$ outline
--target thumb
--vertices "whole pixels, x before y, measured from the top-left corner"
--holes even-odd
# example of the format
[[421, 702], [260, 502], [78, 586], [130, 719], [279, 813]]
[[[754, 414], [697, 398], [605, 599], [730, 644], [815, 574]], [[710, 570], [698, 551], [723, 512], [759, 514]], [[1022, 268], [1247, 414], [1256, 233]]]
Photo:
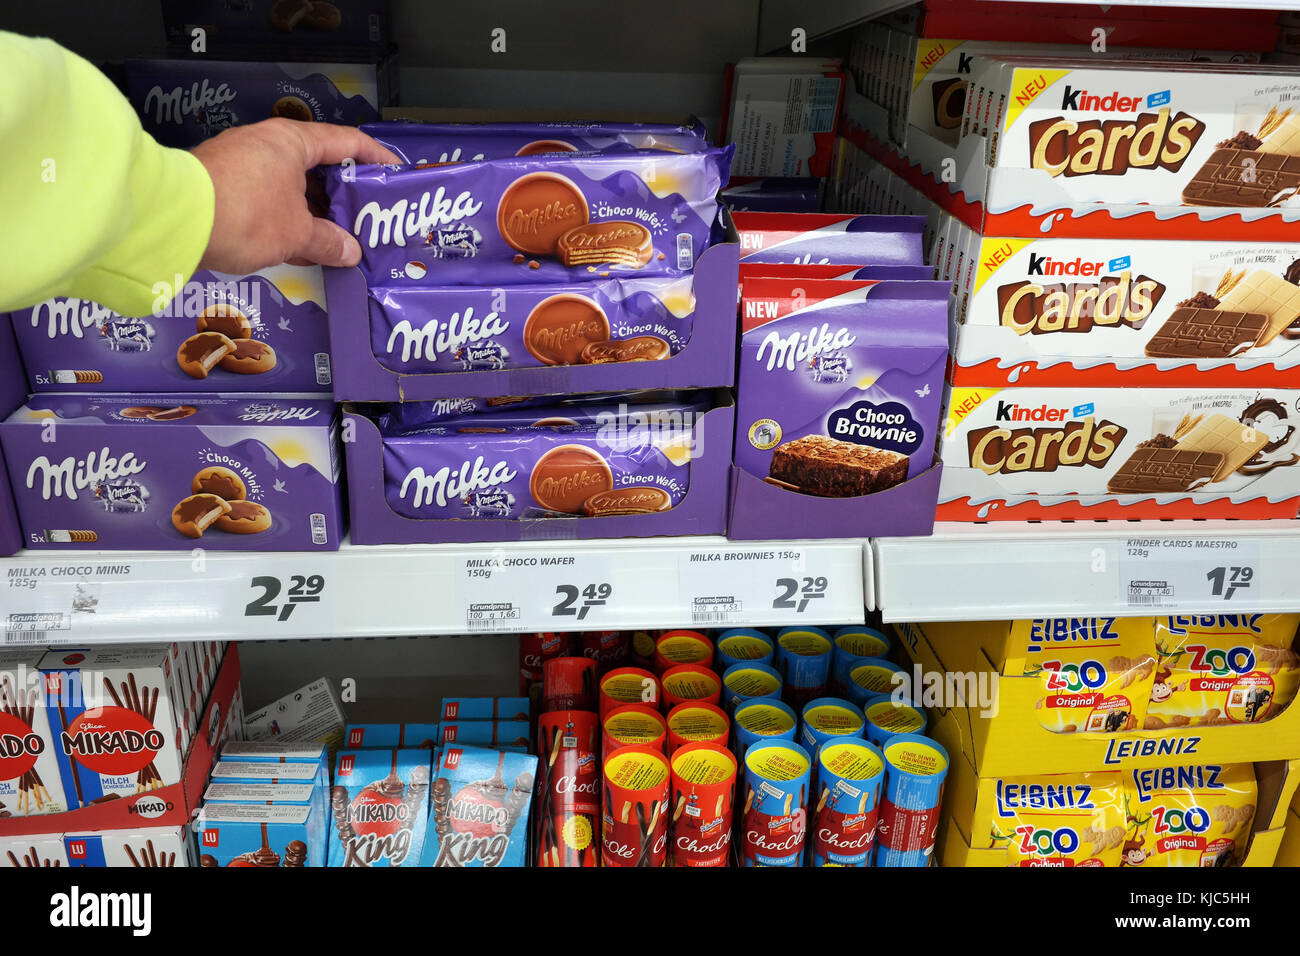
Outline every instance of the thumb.
[[355, 238], [335, 223], [312, 217], [312, 231], [304, 245], [292, 251], [290, 258], [300, 259], [326, 266], [353, 266], [359, 263], [361, 256], [361, 249]]

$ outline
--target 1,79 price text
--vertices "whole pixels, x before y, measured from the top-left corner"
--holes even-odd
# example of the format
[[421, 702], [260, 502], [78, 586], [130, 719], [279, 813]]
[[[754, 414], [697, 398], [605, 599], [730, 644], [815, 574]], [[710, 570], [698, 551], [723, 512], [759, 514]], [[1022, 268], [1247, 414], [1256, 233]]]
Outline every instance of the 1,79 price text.
[[1232, 600], [1237, 591], [1250, 588], [1254, 575], [1254, 567], [1246, 566], [1219, 566], [1207, 573], [1206, 578], [1211, 584], [1212, 595], [1216, 597], [1222, 597], [1225, 601]]

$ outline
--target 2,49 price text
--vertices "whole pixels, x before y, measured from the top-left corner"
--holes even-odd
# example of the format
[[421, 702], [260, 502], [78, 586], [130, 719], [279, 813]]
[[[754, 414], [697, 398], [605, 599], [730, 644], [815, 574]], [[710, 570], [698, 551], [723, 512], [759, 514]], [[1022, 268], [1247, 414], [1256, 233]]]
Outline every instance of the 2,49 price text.
[[609, 583], [588, 584], [581, 589], [573, 585], [560, 585], [556, 587], [556, 595], [561, 599], [552, 609], [552, 616], [576, 616], [576, 620], [585, 620], [591, 607], [606, 605], [612, 596], [612, 587]]

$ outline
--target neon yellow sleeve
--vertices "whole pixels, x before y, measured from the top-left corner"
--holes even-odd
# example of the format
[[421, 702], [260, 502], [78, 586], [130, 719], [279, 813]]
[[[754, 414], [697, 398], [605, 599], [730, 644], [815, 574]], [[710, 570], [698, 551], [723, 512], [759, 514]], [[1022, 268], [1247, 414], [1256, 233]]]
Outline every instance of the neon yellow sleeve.
[[214, 197], [213, 184], [200, 161], [186, 151], [162, 147], [144, 132], [132, 107], [100, 69], [52, 42], [0, 31], [0, 210], [4, 211], [0, 234], [0, 311], [16, 310], [59, 294], [90, 299], [124, 315], [139, 316], [156, 311], [155, 283], [189, 279], [205, 250], [213, 223]]

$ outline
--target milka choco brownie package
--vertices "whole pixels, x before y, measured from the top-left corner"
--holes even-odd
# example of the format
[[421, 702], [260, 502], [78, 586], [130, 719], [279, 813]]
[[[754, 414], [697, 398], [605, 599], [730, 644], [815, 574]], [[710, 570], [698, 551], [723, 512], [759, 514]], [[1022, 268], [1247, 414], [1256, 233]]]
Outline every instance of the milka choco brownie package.
[[280, 265], [244, 277], [198, 270], [160, 310], [144, 318], [123, 317], [90, 300], [54, 298], [13, 314], [14, 329], [33, 391], [233, 391], [328, 392], [332, 381], [324, 291], [320, 268]]
[[735, 465], [747, 473], [799, 494], [838, 498], [866, 495], [897, 485], [932, 467], [947, 352], [947, 284], [936, 282], [886, 282], [752, 278], [743, 283]]
[[647, 149], [674, 152], [691, 152], [708, 146], [705, 130], [698, 120], [688, 125], [649, 123], [461, 123], [422, 122], [414, 120], [391, 120], [363, 124], [361, 129], [410, 164], [443, 164], [546, 154], [600, 151], [610, 149]]
[[990, 161], [1000, 170], [1017, 170], [1016, 175], [999, 173], [990, 186], [990, 200], [999, 211], [1049, 196], [1075, 203], [1097, 202], [1256, 208], [1284, 206], [1300, 189], [1300, 114], [1293, 109], [1300, 96], [1300, 70], [1264, 64], [1239, 65], [1131, 63], [1001, 57], [984, 73], [994, 102], [989, 141]]
[[0, 426], [26, 546], [105, 549], [337, 550], [342, 532], [334, 402], [310, 396], [169, 394], [79, 395], [57, 393], [34, 396]]
[[925, 217], [799, 213], [737, 212], [732, 215], [741, 240], [741, 268], [750, 263], [869, 265], [918, 265], [924, 263], [923, 237]]
[[126, 92], [145, 130], [166, 146], [188, 148], [230, 127], [249, 124], [273, 117], [351, 125], [377, 120], [395, 92], [395, 60], [391, 57], [377, 62], [334, 63], [262, 62], [206, 59], [132, 59], [125, 62]]
[[1189, 241], [1185, 240], [1142, 240], [982, 238], [968, 287], [969, 303], [958, 338], [953, 379], [956, 384], [990, 385], [1015, 379], [1021, 385], [1185, 385], [1223, 384], [1300, 385], [1300, 244]]
[[953, 387], [949, 399], [939, 506], [940, 520], [1018, 520], [1042, 518], [1094, 518], [1295, 517], [1300, 497], [1300, 391], [1217, 388], [999, 388]]
[[358, 238], [362, 251], [361, 267], [369, 285], [487, 285], [564, 282], [633, 275], [688, 275], [712, 238], [717, 217], [717, 192], [728, 176], [731, 149], [706, 149], [680, 154], [648, 150], [512, 158], [427, 167], [371, 165], [329, 168], [325, 177], [331, 218]]

